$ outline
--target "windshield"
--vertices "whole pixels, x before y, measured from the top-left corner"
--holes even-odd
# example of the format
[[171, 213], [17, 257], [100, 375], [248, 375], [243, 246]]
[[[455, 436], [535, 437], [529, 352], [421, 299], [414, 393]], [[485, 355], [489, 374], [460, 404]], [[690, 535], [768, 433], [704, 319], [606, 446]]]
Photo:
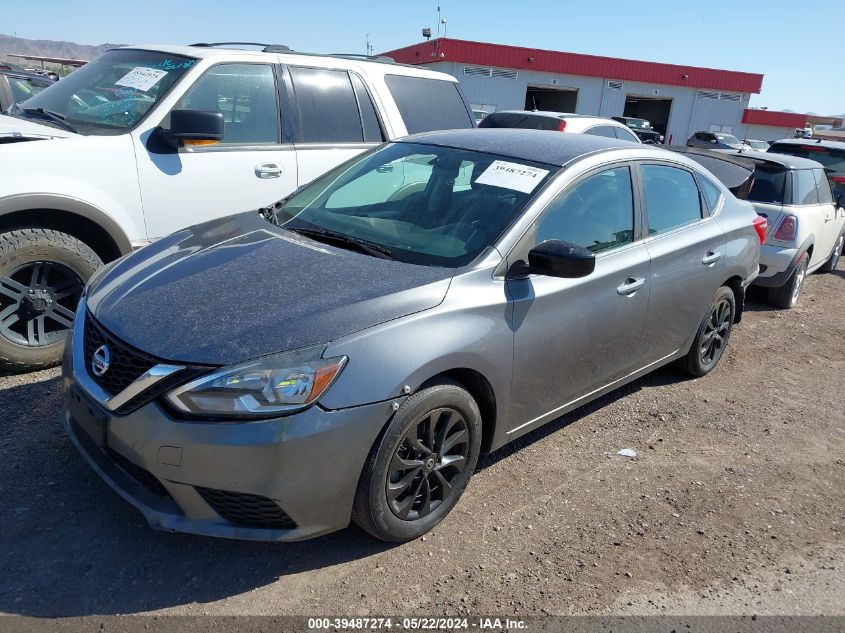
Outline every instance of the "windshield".
[[643, 130], [647, 130], [651, 128], [649, 121], [642, 119], [630, 118], [625, 121], [626, 125], [632, 129]]
[[729, 144], [741, 144], [738, 138], [734, 136], [729, 134], [720, 133], [716, 136], [722, 143]]
[[376, 248], [390, 258], [405, 262], [433, 266], [456, 267], [467, 264], [498, 239], [505, 229], [520, 213], [558, 167], [490, 154], [422, 144], [393, 142], [336, 169], [298, 191], [276, 213], [276, 222], [284, 228], [319, 238], [317, 231], [344, 236]]
[[763, 150], [767, 150], [769, 146], [765, 141], [750, 140], [746, 142], [752, 147], [756, 149]]
[[754, 180], [752, 188], [746, 199], [753, 202], [777, 204], [783, 204], [784, 200], [785, 185], [787, 172], [783, 169], [775, 168], [767, 166], [759, 166], [755, 169], [754, 176]]
[[[74, 126], [87, 133], [107, 133], [133, 127], [195, 63], [195, 59], [159, 52], [125, 49], [117, 49], [105, 53], [21, 104], [22, 109], [40, 108], [58, 115]], [[38, 116], [34, 114], [27, 115], [18, 110], [12, 114], [19, 116]]]

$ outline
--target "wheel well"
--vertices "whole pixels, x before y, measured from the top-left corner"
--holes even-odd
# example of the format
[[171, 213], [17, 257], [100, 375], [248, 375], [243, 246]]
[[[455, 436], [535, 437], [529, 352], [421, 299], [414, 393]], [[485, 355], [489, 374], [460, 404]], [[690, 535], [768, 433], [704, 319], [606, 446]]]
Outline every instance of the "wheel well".
[[62, 232], [71, 235], [86, 244], [106, 263], [118, 258], [123, 254], [119, 246], [107, 231], [96, 222], [75, 213], [52, 209], [30, 209], [10, 213], [0, 216], [0, 231], [24, 228], [43, 228]]
[[478, 405], [482, 420], [482, 432], [481, 455], [489, 452], [495, 432], [496, 422], [496, 403], [494, 391], [488, 380], [482, 374], [475, 370], [466, 368], [457, 368], [437, 375], [428, 380], [425, 384], [436, 383], [438, 378], [446, 377], [462, 385], [470, 394]]
[[723, 286], [730, 288], [733, 292], [735, 299], [735, 303], [736, 309], [735, 314], [734, 323], [740, 323], [744, 307], [745, 290], [742, 285], [742, 279], [738, 276], [733, 276], [724, 282]]

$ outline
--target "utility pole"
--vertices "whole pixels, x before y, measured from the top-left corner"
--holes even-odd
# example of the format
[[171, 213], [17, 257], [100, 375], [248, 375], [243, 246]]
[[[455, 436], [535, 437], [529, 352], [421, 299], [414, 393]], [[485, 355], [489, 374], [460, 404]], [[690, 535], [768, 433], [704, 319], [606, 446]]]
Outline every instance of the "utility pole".
[[368, 56], [372, 56], [374, 53], [374, 48], [371, 39], [370, 33], [367, 33], [365, 38], [366, 54]]

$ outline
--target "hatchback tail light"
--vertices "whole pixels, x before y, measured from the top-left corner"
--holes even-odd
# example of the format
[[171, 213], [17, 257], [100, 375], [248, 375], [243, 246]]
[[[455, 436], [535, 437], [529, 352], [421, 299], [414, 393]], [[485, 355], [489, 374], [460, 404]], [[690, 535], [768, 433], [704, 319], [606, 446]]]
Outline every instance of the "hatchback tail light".
[[787, 215], [781, 222], [773, 237], [779, 240], [789, 241], [794, 240], [797, 232], [797, 218], [793, 215]]
[[759, 214], [753, 221], [754, 228], [758, 235], [759, 240], [761, 245], [765, 242], [766, 235], [768, 230], [768, 221], [766, 217]]
[[566, 122], [565, 120], [561, 120], [559, 124], [558, 131], [563, 132], [565, 131], [566, 126]]

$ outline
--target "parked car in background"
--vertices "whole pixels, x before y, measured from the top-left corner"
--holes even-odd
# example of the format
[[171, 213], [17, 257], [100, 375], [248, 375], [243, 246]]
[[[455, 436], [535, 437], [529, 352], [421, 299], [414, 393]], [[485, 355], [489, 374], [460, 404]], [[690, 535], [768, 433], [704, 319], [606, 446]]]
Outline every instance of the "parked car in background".
[[665, 137], [652, 128], [651, 124], [648, 120], [634, 117], [612, 117], [612, 120], [616, 121], [625, 125], [633, 131], [644, 144], [663, 144]]
[[722, 132], [717, 132], [701, 131], [696, 133], [687, 141], [687, 146], [696, 147], [717, 151], [734, 151], [743, 149], [742, 142], [736, 137], [730, 134]]
[[770, 146], [769, 142], [751, 139], [743, 139], [741, 143], [745, 146], [742, 151], [762, 151], [764, 152], [768, 150]]
[[768, 152], [788, 155], [811, 159], [822, 164], [828, 176], [835, 199], [845, 193], [845, 142], [816, 139], [783, 139], [772, 144]]
[[610, 119], [578, 114], [541, 111], [515, 110], [511, 111], [500, 111], [489, 114], [479, 123], [478, 128], [512, 128], [548, 130], [571, 133], [576, 133], [615, 138], [631, 142], [640, 143], [640, 139], [626, 126]]
[[52, 79], [38, 74], [0, 69], [0, 113], [6, 113], [14, 104], [23, 102], [39, 93], [54, 83]]
[[[31, 370], [57, 363], [84, 283], [100, 265], [191, 224], [268, 205], [366, 149], [393, 138], [434, 129], [474, 127], [474, 119], [455, 78], [445, 74], [368, 58], [295, 54], [282, 47], [246, 50], [211, 45], [130, 47], [110, 50], [0, 118], [0, 329], [0, 366]], [[401, 189], [403, 173], [396, 173], [393, 183]]]
[[[742, 312], [744, 291], [757, 273], [760, 242], [751, 205], [738, 200], [698, 164], [670, 152], [609, 138], [518, 129], [434, 131], [386, 144], [341, 166], [266, 211], [270, 222], [254, 212], [211, 221], [174, 234], [98, 272], [82, 300], [63, 366], [66, 406], [61, 417], [72, 440], [98, 473], [158, 529], [255, 540], [300, 540], [343, 528], [352, 520], [377, 538], [405, 542], [430, 531], [454, 508], [480, 456], [567, 412], [674, 360], [696, 377], [716, 368]], [[408, 169], [424, 185], [409, 191], [396, 188], [397, 176]]]
[[806, 276], [816, 270], [830, 272], [835, 268], [842, 252], [845, 230], [845, 194], [834, 200], [823, 166], [819, 162], [789, 155], [769, 153], [755, 153], [742, 156], [756, 163], [753, 186], [747, 198], [752, 203], [759, 214], [767, 217], [769, 229], [760, 256], [760, 274], [753, 284], [766, 288], [769, 302], [777, 307], [792, 308], [797, 304]]

